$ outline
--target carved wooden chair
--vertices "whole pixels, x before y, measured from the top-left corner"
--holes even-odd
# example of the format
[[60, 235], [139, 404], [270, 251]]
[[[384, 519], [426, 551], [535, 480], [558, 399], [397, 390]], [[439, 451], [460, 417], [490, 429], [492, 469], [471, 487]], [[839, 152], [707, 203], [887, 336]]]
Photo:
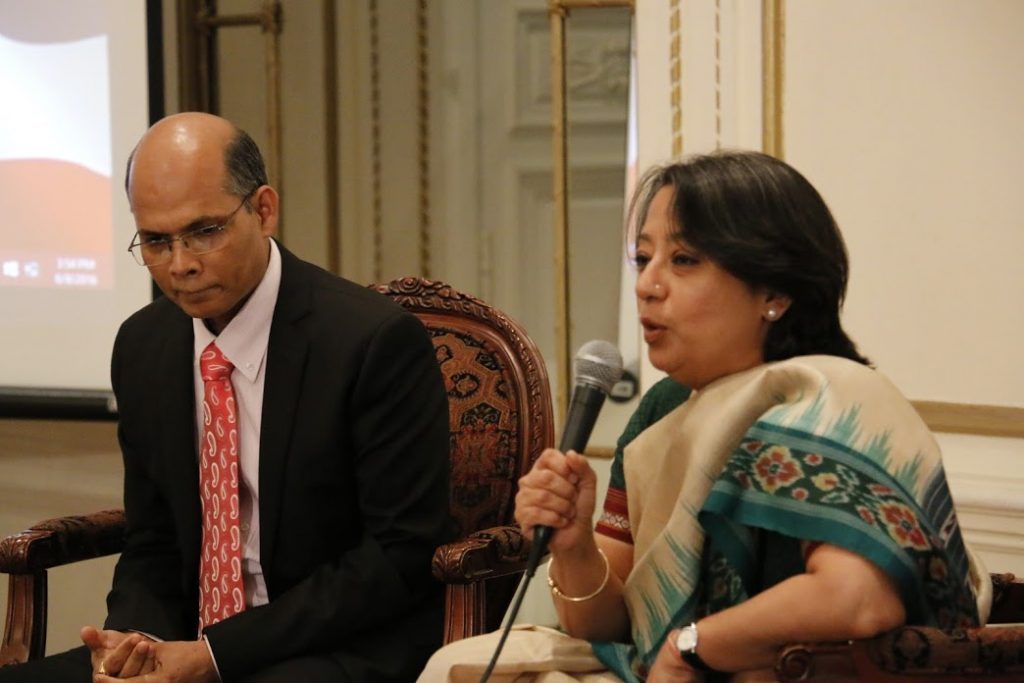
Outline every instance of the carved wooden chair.
[[451, 448], [451, 512], [458, 526], [458, 540], [437, 549], [433, 559], [433, 575], [446, 584], [445, 643], [498, 629], [525, 566], [529, 548], [512, 518], [519, 477], [526, 473], [545, 447], [553, 445], [553, 416], [547, 372], [540, 353], [521, 326], [493, 307], [441, 283], [407, 277], [375, 288], [391, 297], [420, 318], [430, 333], [448, 389]]
[[[458, 540], [435, 550], [432, 573], [446, 584], [445, 642], [497, 629], [525, 566], [529, 548], [512, 520], [518, 479], [530, 468], [543, 449], [553, 443], [553, 422], [548, 377], [541, 355], [522, 327], [502, 312], [443, 283], [416, 278], [407, 278], [372, 286], [418, 316], [430, 334], [449, 394], [451, 459], [451, 511], [458, 528]], [[47, 569], [116, 553], [123, 547], [124, 513], [115, 509], [90, 515], [46, 520], [25, 531], [0, 540], [0, 571], [9, 575], [9, 598], [6, 624], [0, 648], [0, 666], [42, 657], [45, 650], [47, 606]]]

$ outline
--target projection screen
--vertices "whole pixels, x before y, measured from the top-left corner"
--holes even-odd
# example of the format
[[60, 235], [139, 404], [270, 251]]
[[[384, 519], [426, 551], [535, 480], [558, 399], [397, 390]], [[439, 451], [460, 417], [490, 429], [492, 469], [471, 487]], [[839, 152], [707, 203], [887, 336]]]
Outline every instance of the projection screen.
[[[109, 413], [109, 356], [119, 322], [151, 299], [150, 277], [125, 251], [135, 230], [123, 188], [124, 165], [132, 147], [150, 122], [149, 63], [147, 56], [147, 2], [119, 0], [0, 0], [0, 89], [5, 103], [0, 109], [0, 332], [4, 344], [0, 367], [0, 398], [5, 414], [19, 414], [19, 406], [58, 406], [62, 402], [100, 401]], [[150, 30], [159, 46], [159, 30]]]

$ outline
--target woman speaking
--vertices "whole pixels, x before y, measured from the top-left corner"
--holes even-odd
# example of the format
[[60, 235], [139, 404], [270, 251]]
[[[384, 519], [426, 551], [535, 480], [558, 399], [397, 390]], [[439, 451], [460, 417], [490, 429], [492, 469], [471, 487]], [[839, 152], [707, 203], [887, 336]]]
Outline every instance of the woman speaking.
[[[861, 356], [839, 322], [848, 274], [846, 248], [831, 213], [814, 186], [786, 163], [759, 153], [727, 151], [651, 170], [641, 182], [631, 207], [630, 242], [635, 252], [637, 305], [651, 364], [669, 375], [646, 394], [621, 439], [599, 523], [592, 527], [597, 481], [584, 456], [547, 449], [520, 483], [515, 517], [528, 536], [536, 524], [551, 526], [549, 583], [562, 630], [514, 630], [491, 680], [525, 681], [557, 671], [580, 680], [685, 681], [756, 678], [772, 666], [780, 646], [797, 641], [836, 641], [869, 637], [906, 623], [951, 628], [978, 624], [986, 618], [987, 574], [973, 566], [960, 532], [936, 442], [909, 402]], [[454, 643], [435, 654], [420, 681], [476, 681], [497, 640], [484, 636]]]

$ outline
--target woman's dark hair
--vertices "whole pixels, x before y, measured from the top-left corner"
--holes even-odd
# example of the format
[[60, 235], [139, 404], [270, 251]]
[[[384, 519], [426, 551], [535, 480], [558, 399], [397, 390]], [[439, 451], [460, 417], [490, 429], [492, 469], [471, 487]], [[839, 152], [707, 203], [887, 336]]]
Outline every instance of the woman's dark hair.
[[670, 208], [676, 233], [699, 252], [748, 285], [788, 296], [793, 301], [783, 316], [771, 324], [762, 351], [766, 362], [802, 355], [821, 354], [840, 356], [868, 365], [840, 324], [840, 314], [849, 275], [846, 247], [832, 214], [818, 192], [802, 175], [786, 163], [762, 153], [728, 151], [693, 157], [686, 161], [652, 169], [642, 178], [632, 201], [630, 235], [637, 237], [656, 193], [665, 186], [674, 187], [675, 195]]

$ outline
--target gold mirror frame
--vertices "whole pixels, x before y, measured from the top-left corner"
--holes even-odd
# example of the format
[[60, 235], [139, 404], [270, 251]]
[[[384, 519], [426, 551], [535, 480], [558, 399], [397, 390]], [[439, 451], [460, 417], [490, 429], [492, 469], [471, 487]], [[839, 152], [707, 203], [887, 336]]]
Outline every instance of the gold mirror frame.
[[568, 149], [565, 21], [572, 9], [626, 8], [635, 11], [635, 0], [549, 0], [548, 7], [550, 21], [553, 170], [552, 174], [554, 215], [555, 303], [555, 405], [558, 415], [565, 416], [569, 398], [569, 372], [571, 357], [569, 326], [570, 298], [570, 268], [568, 254], [569, 231], [568, 206]]
[[178, 0], [177, 6], [180, 65], [179, 96], [181, 111], [203, 111], [218, 114], [216, 67], [217, 56], [215, 35], [220, 28], [257, 25], [265, 36], [264, 63], [266, 89], [267, 143], [265, 151], [270, 185], [281, 188], [282, 165], [281, 120], [280, 38], [282, 23], [282, 9], [280, 0], [263, 0], [259, 11], [239, 14], [216, 14], [216, 5], [208, 0]]

